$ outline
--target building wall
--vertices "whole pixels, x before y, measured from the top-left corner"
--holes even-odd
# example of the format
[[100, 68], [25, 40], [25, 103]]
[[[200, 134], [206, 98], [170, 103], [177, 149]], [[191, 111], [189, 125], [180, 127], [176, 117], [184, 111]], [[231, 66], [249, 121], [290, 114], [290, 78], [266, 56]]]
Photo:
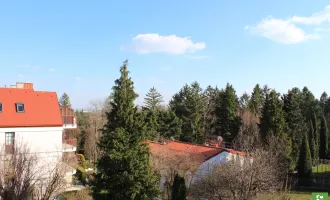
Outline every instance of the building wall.
[[26, 145], [31, 155], [35, 155], [37, 158], [37, 160], [35, 168], [41, 172], [46, 174], [52, 170], [55, 166], [62, 158], [62, 137], [63, 127], [40, 127], [36, 128], [0, 128], [0, 145], [2, 154], [4, 154], [5, 134], [7, 132], [15, 132], [15, 146], [22, 146], [22, 144]]

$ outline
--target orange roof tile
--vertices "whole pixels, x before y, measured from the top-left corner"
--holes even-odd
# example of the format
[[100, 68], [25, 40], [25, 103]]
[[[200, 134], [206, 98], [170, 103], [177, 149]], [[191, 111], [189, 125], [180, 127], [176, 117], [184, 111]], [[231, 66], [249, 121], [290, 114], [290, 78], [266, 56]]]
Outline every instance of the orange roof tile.
[[[31, 89], [2, 88], [0, 88], [0, 103], [2, 103], [2, 112], [0, 112], [0, 127], [56, 127], [63, 126], [56, 92], [38, 92]], [[15, 105], [17, 103], [24, 103], [24, 113], [17, 113]]]
[[198, 162], [204, 162], [224, 151], [223, 149], [219, 148], [203, 146], [204, 145], [199, 145], [187, 143], [176, 141], [169, 141], [165, 144], [164, 144], [148, 141], [149, 146], [152, 153], [163, 152], [161, 153], [167, 152], [168, 155], [184, 155], [188, 156], [191, 155], [195, 155], [198, 160]]

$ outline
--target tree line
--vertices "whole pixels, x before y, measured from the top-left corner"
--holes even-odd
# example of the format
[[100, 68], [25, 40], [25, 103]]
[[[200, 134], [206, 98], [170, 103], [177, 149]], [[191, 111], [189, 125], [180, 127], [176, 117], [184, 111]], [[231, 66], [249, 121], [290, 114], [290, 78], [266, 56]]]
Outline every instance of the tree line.
[[[318, 100], [306, 86], [302, 89], [292, 88], [286, 94], [281, 94], [266, 85], [262, 87], [257, 83], [251, 94], [244, 93], [242, 96], [238, 97], [233, 86], [229, 83], [223, 88], [209, 86], [203, 90], [198, 82], [184, 85], [172, 98], [166, 107], [163, 103], [163, 97], [153, 86], [145, 97], [144, 107], [140, 108], [133, 104], [138, 95], [134, 90], [134, 84], [129, 75], [127, 67], [129, 62], [125, 61], [120, 69], [121, 75], [115, 82], [112, 93], [106, 103], [107, 111], [101, 111], [103, 119], [99, 129], [95, 129], [98, 135], [94, 142], [98, 150], [96, 165], [98, 170], [93, 188], [94, 199], [150, 199], [157, 195], [159, 177], [151, 168], [150, 163], [149, 150], [144, 141], [147, 139], [156, 141], [160, 138], [173, 138], [181, 141], [202, 144], [219, 135], [223, 137], [226, 142], [234, 142], [238, 135], [258, 134], [264, 144], [269, 143], [269, 138], [276, 138], [277, 151], [279, 151], [286, 162], [288, 171], [293, 172], [297, 171], [300, 176], [310, 176], [312, 172], [313, 161], [317, 159], [326, 159], [329, 150], [330, 100], [325, 91]], [[85, 131], [90, 128], [90, 124], [85, 127]], [[86, 126], [80, 123], [80, 127]]]

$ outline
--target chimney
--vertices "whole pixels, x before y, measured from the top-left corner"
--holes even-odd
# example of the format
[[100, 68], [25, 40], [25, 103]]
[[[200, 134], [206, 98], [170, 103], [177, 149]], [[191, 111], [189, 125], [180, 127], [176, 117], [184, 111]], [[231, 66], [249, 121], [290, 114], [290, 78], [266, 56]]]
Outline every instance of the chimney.
[[26, 89], [34, 90], [33, 89], [33, 83], [23, 82], [17, 82], [16, 85], [11, 85], [11, 88]]

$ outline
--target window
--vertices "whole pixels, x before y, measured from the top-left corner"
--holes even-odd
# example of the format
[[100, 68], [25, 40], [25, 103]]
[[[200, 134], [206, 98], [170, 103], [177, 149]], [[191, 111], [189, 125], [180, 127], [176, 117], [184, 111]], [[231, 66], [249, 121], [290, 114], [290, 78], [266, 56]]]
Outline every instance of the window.
[[18, 113], [24, 112], [24, 104], [22, 103], [16, 103], [16, 112], [20, 112]]
[[5, 135], [5, 144], [8, 145], [14, 145], [15, 133], [13, 132], [6, 132]]
[[14, 147], [15, 137], [15, 133], [13, 132], [6, 132], [5, 135], [5, 152], [11, 154], [14, 152]]
[[2, 111], [2, 102], [0, 102], [0, 114]]

